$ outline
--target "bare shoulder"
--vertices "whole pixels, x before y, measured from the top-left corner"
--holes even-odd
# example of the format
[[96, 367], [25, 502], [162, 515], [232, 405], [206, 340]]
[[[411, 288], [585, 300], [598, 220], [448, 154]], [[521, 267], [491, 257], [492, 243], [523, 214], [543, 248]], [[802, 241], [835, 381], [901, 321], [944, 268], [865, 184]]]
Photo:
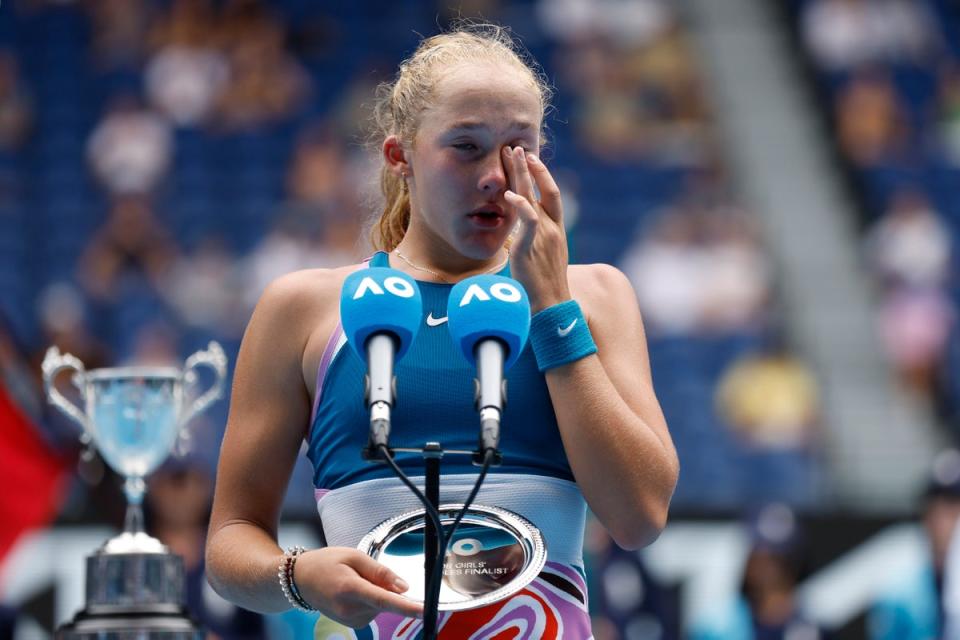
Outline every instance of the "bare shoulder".
[[624, 273], [612, 265], [601, 263], [573, 265], [568, 266], [568, 280], [573, 297], [581, 304], [588, 318], [601, 312], [626, 311], [637, 312], [637, 304], [636, 295], [629, 280]]
[[298, 361], [305, 385], [311, 391], [316, 369], [327, 341], [334, 332], [339, 320], [339, 296], [345, 278], [361, 265], [348, 265], [331, 269], [309, 269], [288, 273], [272, 281], [263, 292], [248, 326], [247, 338], [258, 341], [266, 338], [279, 355], [290, 361]]
[[338, 296], [344, 280], [356, 268], [355, 264], [342, 267], [330, 269], [309, 269], [292, 272], [279, 277], [270, 283], [262, 295], [258, 307], [264, 305], [281, 307], [285, 311], [305, 311], [316, 305], [322, 306]]

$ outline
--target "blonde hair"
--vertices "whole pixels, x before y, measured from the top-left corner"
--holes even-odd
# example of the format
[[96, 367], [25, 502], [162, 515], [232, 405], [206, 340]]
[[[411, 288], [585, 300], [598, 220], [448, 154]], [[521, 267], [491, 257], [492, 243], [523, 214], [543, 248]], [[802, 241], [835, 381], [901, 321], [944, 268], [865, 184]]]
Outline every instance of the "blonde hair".
[[[542, 108], [541, 115], [545, 117], [552, 95], [552, 91], [539, 67], [511, 36], [508, 29], [497, 25], [460, 22], [451, 31], [422, 40], [412, 55], [401, 63], [395, 79], [378, 86], [374, 108], [371, 141], [379, 146], [387, 136], [396, 135], [402, 144], [412, 146], [419, 124], [419, 116], [428, 105], [443, 71], [461, 62], [500, 62], [511, 66], [527, 76], [538, 94]], [[404, 180], [392, 172], [384, 161], [380, 176], [380, 186], [385, 202], [383, 211], [371, 230], [371, 241], [375, 249], [391, 251], [400, 243], [409, 224], [411, 212], [409, 193]]]

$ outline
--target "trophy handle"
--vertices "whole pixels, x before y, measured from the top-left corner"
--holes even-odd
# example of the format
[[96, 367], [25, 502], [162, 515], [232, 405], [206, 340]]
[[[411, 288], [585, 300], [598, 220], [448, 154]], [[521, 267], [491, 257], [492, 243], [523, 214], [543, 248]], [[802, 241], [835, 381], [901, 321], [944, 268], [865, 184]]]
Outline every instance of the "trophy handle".
[[51, 346], [47, 351], [41, 366], [43, 374], [45, 389], [50, 403], [59, 409], [83, 428], [83, 440], [86, 445], [92, 436], [92, 427], [84, 411], [79, 408], [65, 397], [55, 386], [55, 379], [58, 373], [65, 369], [75, 370], [80, 380], [79, 388], [82, 396], [86, 398], [85, 377], [85, 369], [83, 363], [77, 358], [69, 353], [61, 354], [57, 346]]
[[221, 346], [216, 341], [211, 341], [205, 351], [199, 351], [190, 356], [185, 362], [184, 379], [187, 384], [195, 384], [197, 377], [195, 370], [197, 367], [204, 366], [210, 367], [216, 375], [213, 385], [187, 408], [181, 420], [181, 425], [185, 425], [196, 415], [204, 410], [211, 404], [222, 396], [227, 372], [227, 358]]

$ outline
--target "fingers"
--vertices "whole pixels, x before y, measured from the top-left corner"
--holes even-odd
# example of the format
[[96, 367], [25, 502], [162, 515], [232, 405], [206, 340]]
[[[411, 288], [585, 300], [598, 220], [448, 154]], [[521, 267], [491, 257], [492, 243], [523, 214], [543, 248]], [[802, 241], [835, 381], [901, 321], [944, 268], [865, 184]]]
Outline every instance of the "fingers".
[[408, 585], [391, 569], [356, 549], [343, 547], [329, 547], [315, 550], [301, 556], [295, 567], [297, 584], [307, 601], [315, 606], [327, 617], [353, 628], [366, 627], [380, 612], [387, 611], [410, 617], [422, 617], [422, 605], [401, 595], [409, 589]]
[[423, 605], [398, 594], [408, 591], [408, 585], [389, 568], [358, 550], [352, 550], [341, 561], [355, 571], [357, 575], [347, 579], [342, 586], [343, 593], [348, 594], [336, 612], [340, 621], [354, 628], [363, 627], [379, 613], [387, 611], [410, 617], [423, 617]]
[[[504, 165], [507, 171], [510, 185], [506, 198], [509, 203], [517, 208], [523, 218], [529, 222], [529, 213], [538, 216], [543, 212], [556, 223], [561, 224], [563, 215], [561, 195], [558, 186], [547, 168], [535, 154], [527, 153], [520, 147], [510, 148], [504, 146], [503, 153]], [[531, 212], [526, 212], [520, 208], [520, 201], [508, 196], [511, 192], [527, 200], [531, 205]]]
[[517, 211], [518, 216], [522, 223], [520, 231], [517, 238], [516, 247], [519, 251], [526, 251], [530, 249], [536, 236], [537, 227], [539, 223], [539, 214], [534, 208], [530, 201], [523, 197], [512, 191], [509, 190], [504, 193], [505, 200]]
[[378, 611], [387, 611], [410, 617], [423, 617], [423, 604], [419, 603], [365, 581], [359, 581], [355, 589], [356, 597], [364, 604]]
[[517, 239], [516, 249], [523, 251], [529, 250], [535, 238], [540, 216], [532, 180], [527, 165], [522, 148], [505, 146], [502, 150], [503, 162], [509, 181], [510, 189], [505, 191], [504, 197], [508, 204], [513, 207], [522, 223], [521, 231]]
[[535, 181], [540, 194], [540, 202], [543, 209], [553, 220], [559, 223], [562, 221], [562, 203], [560, 190], [548, 169], [535, 154], [526, 154], [526, 160], [530, 173]]
[[360, 576], [371, 583], [398, 593], [402, 593], [410, 589], [406, 582], [387, 567], [360, 551], [355, 551], [346, 561]]
[[522, 147], [504, 147], [503, 151], [504, 157], [504, 165], [507, 167], [511, 190], [525, 198], [532, 203], [537, 203], [537, 198], [533, 180], [530, 174], [525, 157], [525, 153]]

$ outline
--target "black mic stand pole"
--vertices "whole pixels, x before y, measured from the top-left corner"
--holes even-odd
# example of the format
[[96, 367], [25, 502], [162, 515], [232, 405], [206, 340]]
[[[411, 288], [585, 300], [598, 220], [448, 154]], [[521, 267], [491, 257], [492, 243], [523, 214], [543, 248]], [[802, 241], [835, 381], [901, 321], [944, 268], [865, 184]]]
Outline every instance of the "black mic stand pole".
[[[430, 595], [427, 590], [431, 583], [436, 563], [444, 561], [439, 558], [439, 544], [443, 531], [437, 531], [432, 519], [424, 517], [424, 524], [424, 633], [423, 640], [433, 640], [436, 636], [438, 608], [428, 602]], [[423, 454], [425, 469], [425, 495], [428, 501], [437, 510], [439, 506], [440, 462], [444, 452], [438, 442], [427, 442], [423, 449]]]
[[[390, 430], [390, 405], [376, 397], [387, 391], [389, 399], [395, 400], [395, 378], [379, 384], [367, 378], [367, 398], [371, 411], [370, 437], [363, 451], [363, 459], [370, 461], [382, 460], [384, 455], [392, 457], [395, 452], [420, 452], [424, 460], [425, 474], [424, 492], [427, 503], [439, 514], [440, 461], [445, 453], [469, 455], [475, 465], [482, 466], [489, 451], [493, 467], [501, 464], [502, 456], [499, 450], [500, 414], [506, 399], [506, 380], [492, 387], [491, 397], [482, 397], [481, 388], [491, 389], [490, 385], [481, 385], [480, 378], [485, 374], [478, 370], [478, 378], [475, 382], [476, 406], [481, 418], [481, 428], [477, 449], [473, 451], [453, 450], [444, 451], [439, 442], [428, 442], [420, 449], [400, 447], [390, 448], [388, 442]], [[437, 636], [438, 606], [432, 599], [433, 594], [430, 588], [437, 563], [443, 563], [445, 559], [440, 557], [440, 543], [444, 535], [441, 518], [439, 531], [432, 519], [424, 515], [424, 607], [423, 640], [435, 640]], [[493, 361], [492, 372], [489, 368], [487, 375], [494, 371], [502, 375], [502, 355]], [[438, 597], [440, 589], [438, 585], [436, 589]], [[442, 569], [438, 580], [443, 578]]]

